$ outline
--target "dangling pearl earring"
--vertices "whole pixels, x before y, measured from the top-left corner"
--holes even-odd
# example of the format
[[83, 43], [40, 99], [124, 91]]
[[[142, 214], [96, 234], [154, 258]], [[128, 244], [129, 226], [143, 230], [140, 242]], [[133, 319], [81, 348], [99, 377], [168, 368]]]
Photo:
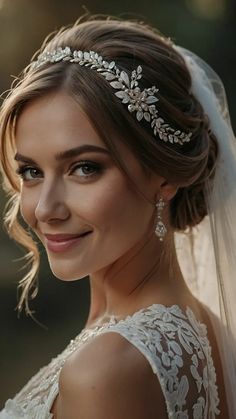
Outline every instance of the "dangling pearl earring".
[[155, 234], [158, 236], [160, 241], [163, 241], [163, 239], [165, 236], [167, 232], [167, 230], [165, 224], [163, 223], [162, 216], [162, 212], [165, 206], [165, 203], [162, 196], [156, 204], [157, 212], [157, 222], [155, 230]]

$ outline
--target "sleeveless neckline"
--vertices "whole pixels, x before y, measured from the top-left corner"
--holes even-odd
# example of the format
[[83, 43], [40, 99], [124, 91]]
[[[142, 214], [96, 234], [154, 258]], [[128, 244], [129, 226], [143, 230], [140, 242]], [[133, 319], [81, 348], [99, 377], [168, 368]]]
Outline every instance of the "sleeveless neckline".
[[84, 332], [91, 332], [99, 330], [101, 328], [107, 327], [107, 326], [115, 324], [119, 324], [120, 322], [124, 322], [131, 319], [135, 316], [137, 316], [148, 311], [156, 308], [161, 309], [166, 309], [170, 310], [176, 308], [185, 314], [190, 310], [192, 311], [195, 317], [196, 321], [197, 321], [204, 326], [206, 326], [204, 323], [200, 322], [194, 312], [194, 310], [187, 305], [184, 309], [178, 304], [167, 305], [159, 303], [153, 303], [153, 304], [143, 307], [137, 310], [130, 314], [128, 314], [124, 317], [118, 320], [115, 315], [112, 315], [110, 319], [106, 322], [89, 327], [85, 327], [81, 330], [80, 334]]

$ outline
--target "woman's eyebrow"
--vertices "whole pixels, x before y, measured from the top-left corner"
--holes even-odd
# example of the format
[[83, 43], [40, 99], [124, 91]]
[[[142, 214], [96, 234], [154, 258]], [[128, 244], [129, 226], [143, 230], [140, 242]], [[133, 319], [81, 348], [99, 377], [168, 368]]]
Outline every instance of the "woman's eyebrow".
[[[86, 145], [79, 146], [56, 154], [55, 156], [55, 160], [59, 161], [68, 159], [79, 155], [80, 154], [87, 152], [97, 152], [106, 154], [110, 154], [109, 150], [102, 147], [92, 145], [84, 144]], [[14, 158], [16, 161], [28, 162], [26, 163], [36, 164], [34, 160], [19, 153], [16, 153], [16, 154]]]

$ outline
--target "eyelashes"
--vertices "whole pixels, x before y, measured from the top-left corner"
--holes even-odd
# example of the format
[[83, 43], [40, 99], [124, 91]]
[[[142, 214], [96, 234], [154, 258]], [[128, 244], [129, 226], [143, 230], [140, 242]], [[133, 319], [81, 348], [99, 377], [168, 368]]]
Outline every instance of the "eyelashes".
[[[97, 163], [89, 161], [82, 161], [80, 162], [75, 164], [69, 169], [68, 174], [71, 176], [75, 176], [81, 178], [88, 179], [86, 178], [91, 178], [99, 174], [103, 171], [103, 169], [101, 165]], [[39, 169], [36, 167], [31, 166], [27, 165], [21, 165], [16, 171], [16, 172], [25, 182], [38, 180], [43, 178], [43, 172]]]
[[[20, 166], [16, 171], [17, 174], [25, 181], [33, 179], [37, 179], [37, 172], [41, 172], [37, 169], [32, 167], [26, 166]], [[34, 174], [31, 179], [28, 179], [27, 177], [27, 173], [34, 173]]]
[[[102, 172], [102, 167], [100, 164], [93, 162], [88, 161], [84, 161], [76, 164], [71, 168], [69, 173], [75, 175], [75, 172], [81, 169], [83, 174], [83, 177], [90, 177], [101, 172]], [[87, 174], [86, 172], [87, 170]]]

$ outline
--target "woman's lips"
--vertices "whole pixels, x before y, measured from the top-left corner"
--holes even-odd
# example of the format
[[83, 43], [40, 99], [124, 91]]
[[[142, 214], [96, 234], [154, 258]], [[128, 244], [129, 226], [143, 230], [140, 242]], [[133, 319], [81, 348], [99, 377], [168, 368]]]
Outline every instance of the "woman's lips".
[[55, 253], [58, 253], [63, 252], [70, 249], [80, 243], [85, 237], [91, 233], [91, 231], [79, 235], [63, 234], [52, 235], [50, 234], [45, 234], [46, 241], [46, 245], [47, 249]]

